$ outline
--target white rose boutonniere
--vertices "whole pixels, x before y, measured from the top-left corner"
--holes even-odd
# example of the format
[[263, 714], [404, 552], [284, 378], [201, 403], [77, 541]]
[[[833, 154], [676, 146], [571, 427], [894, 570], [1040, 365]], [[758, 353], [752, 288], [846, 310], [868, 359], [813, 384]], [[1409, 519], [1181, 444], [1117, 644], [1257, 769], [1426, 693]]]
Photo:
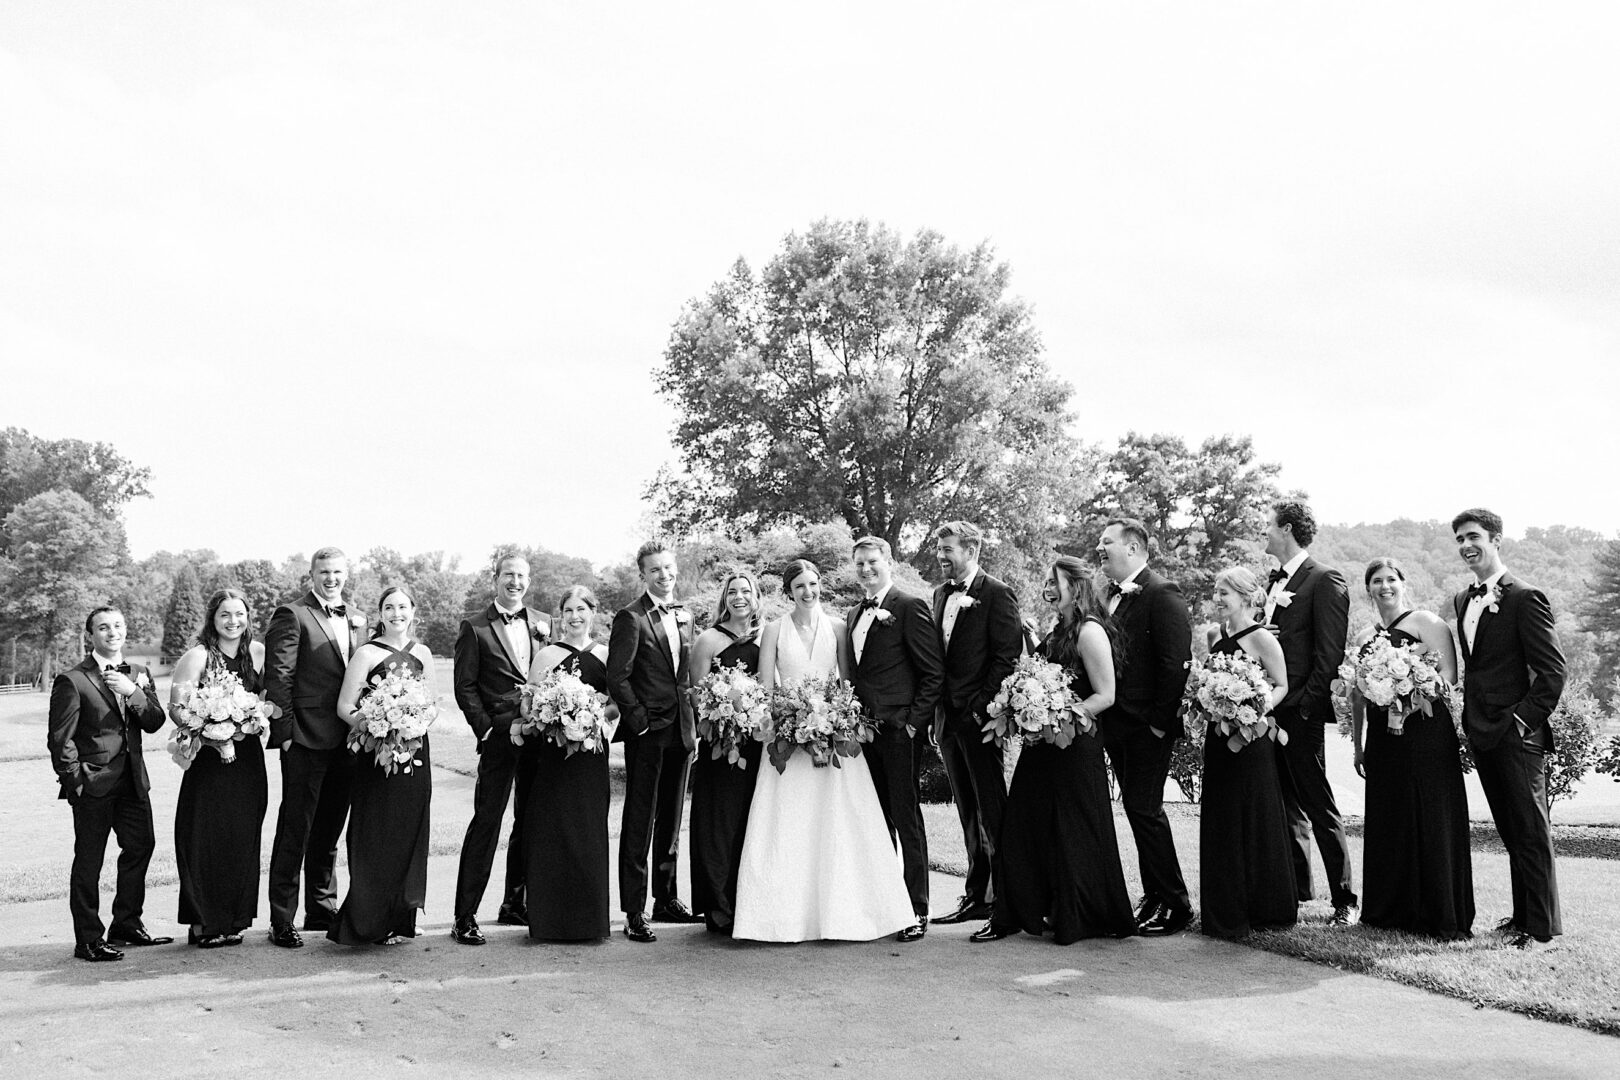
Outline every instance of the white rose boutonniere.
[[146, 671], [141, 671], [136, 676], [134, 680], [135, 685], [143, 690], [148, 689], [153, 685]]
[[1492, 584], [1486, 598], [1489, 611], [1493, 613], [1499, 613], [1500, 609], [1500, 604], [1503, 598], [1503, 589], [1500, 581]]
[[1119, 591], [1122, 595], [1132, 595], [1140, 592], [1142, 588], [1140, 583], [1133, 581], [1119, 583], [1117, 587]]
[[1277, 593], [1274, 603], [1276, 608], [1285, 608], [1290, 606], [1294, 597], [1294, 593], [1288, 590], [1284, 589]]
[[965, 610], [977, 606], [978, 602], [975, 598], [963, 593], [958, 603], [958, 611]]
[[690, 612], [683, 608], [677, 608], [674, 613], [678, 626], [685, 627], [690, 625], [692, 621], [692, 617]]
[[357, 613], [350, 613], [348, 616], [349, 625], [354, 629], [363, 632], [367, 626], [365, 617], [361, 614]]
[[893, 613], [883, 608], [877, 608], [873, 610], [873, 618], [876, 623], [889, 624], [893, 619]]

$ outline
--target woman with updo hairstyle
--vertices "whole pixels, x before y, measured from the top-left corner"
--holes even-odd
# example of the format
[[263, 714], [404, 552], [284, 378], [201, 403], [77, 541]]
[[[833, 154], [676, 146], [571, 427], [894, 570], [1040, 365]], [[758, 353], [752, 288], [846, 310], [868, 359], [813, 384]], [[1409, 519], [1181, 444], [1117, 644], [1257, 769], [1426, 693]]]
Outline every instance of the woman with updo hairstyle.
[[995, 895], [991, 920], [969, 937], [974, 942], [994, 941], [1022, 931], [1038, 935], [1050, 931], [1059, 946], [1090, 937], [1124, 937], [1136, 934], [1136, 922], [1124, 879], [1097, 716], [1113, 705], [1122, 646], [1093, 577], [1093, 568], [1071, 556], [1061, 556], [1049, 569], [1042, 597], [1056, 608], [1058, 621], [1039, 646], [1037, 654], [1067, 669], [1071, 686], [1092, 726], [1065, 747], [1043, 741], [1027, 742], [1020, 750], [994, 855]]
[[[358, 758], [354, 766], [347, 834], [349, 888], [327, 937], [345, 945], [394, 945], [416, 936], [416, 912], [425, 906], [432, 778], [429, 740], [425, 735], [411, 771], [384, 772], [370, 755]], [[415, 623], [414, 597], [404, 585], [385, 587], [378, 604], [379, 621], [373, 638], [356, 649], [347, 666], [336, 710], [354, 729], [364, 722], [358, 710], [361, 700], [391, 672], [400, 668], [426, 681], [431, 692], [433, 659], [429, 650], [411, 636]]]
[[[749, 809], [759, 771], [762, 744], [751, 740], [741, 747], [741, 768], [716, 755], [716, 747], [709, 740], [700, 740], [692, 773], [692, 798], [689, 852], [693, 910], [703, 914], [708, 931], [730, 934], [734, 915], [738, 872]], [[756, 578], [744, 569], [733, 569], [723, 576], [714, 624], [698, 636], [692, 647], [690, 666], [694, 684], [711, 672], [723, 668], [737, 668], [751, 675], [758, 675], [760, 591]]]
[[[234, 760], [226, 762], [213, 747], [203, 747], [183, 774], [175, 812], [176, 867], [180, 881], [178, 922], [189, 924], [189, 942], [207, 950], [239, 944], [258, 912], [262, 823], [267, 809], [267, 777], [263, 743], [260, 737], [248, 737], [233, 743]], [[255, 639], [252, 614], [243, 591], [228, 587], [214, 593], [208, 601], [196, 644], [180, 657], [172, 673], [171, 714], [180, 723], [176, 706], [186, 689], [223, 674], [234, 675], [249, 692], [262, 696], [264, 645]], [[267, 705], [267, 713], [279, 715], [274, 705]]]
[[[597, 942], [610, 935], [609, 853], [608, 825], [610, 782], [607, 746], [596, 752], [580, 750], [572, 754], [542, 735], [527, 736], [519, 752], [533, 762], [534, 776], [522, 824], [529, 936], [536, 941]], [[539, 684], [553, 669], [571, 673], [598, 694], [609, 720], [618, 718], [618, 707], [607, 699], [607, 646], [593, 638], [598, 601], [590, 588], [577, 584], [563, 591], [553, 625], [559, 629], [559, 638], [535, 652], [528, 674], [528, 683]]]
[[[1254, 929], [1292, 927], [1298, 916], [1289, 832], [1276, 765], [1276, 747], [1272, 737], [1260, 737], [1234, 751], [1212, 722], [1205, 728], [1200, 827], [1200, 884], [1201, 930], [1205, 935], [1230, 939], [1241, 938]], [[1218, 623], [1208, 633], [1210, 655], [1245, 655], [1258, 663], [1273, 686], [1266, 706], [1271, 710], [1285, 697], [1288, 689], [1284, 657], [1278, 640], [1258, 622], [1265, 604], [1265, 591], [1254, 572], [1244, 567], [1227, 567], [1215, 577], [1211, 601]]]
[[[1468, 809], [1455, 724], [1445, 701], [1431, 703], [1431, 715], [1416, 711], [1400, 719], [1369, 702], [1352, 686], [1350, 695], [1356, 771], [1366, 779], [1361, 923], [1446, 940], [1470, 938], [1474, 912]], [[1458, 666], [1451, 628], [1437, 614], [1410, 606], [1404, 570], [1395, 559], [1375, 558], [1364, 572], [1364, 586], [1376, 609], [1376, 620], [1354, 643], [1349, 655], [1358, 656], [1381, 638], [1398, 647], [1413, 645], [1436, 660], [1443, 679], [1455, 685]]]

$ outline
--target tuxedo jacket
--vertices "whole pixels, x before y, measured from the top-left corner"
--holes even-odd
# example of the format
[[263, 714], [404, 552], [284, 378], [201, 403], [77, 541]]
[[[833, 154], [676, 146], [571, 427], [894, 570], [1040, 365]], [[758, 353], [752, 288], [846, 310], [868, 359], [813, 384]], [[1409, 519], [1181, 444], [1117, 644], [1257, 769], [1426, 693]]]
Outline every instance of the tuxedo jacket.
[[59, 799], [75, 800], [81, 795], [106, 796], [127, 772], [132, 773], [136, 790], [144, 796], [150, 786], [142, 754], [141, 731], [157, 732], [165, 722], [165, 710], [158, 702], [146, 667], [131, 663], [128, 675], [138, 685], [120, 713], [117, 696], [103, 679], [100, 660], [92, 653], [77, 665], [55, 677], [49, 707], [47, 744], [60, 786]]
[[944, 685], [939, 636], [928, 601], [891, 586], [879, 610], [889, 613], [887, 620], [874, 617], [858, 662], [854, 655], [854, 631], [861, 613], [858, 604], [846, 614], [845, 667], [856, 694], [870, 715], [925, 732], [932, 729]]
[[1146, 567], [1133, 579], [1140, 588], [1133, 592], [1122, 592], [1112, 618], [1123, 644], [1124, 661], [1116, 676], [1115, 704], [1101, 713], [1098, 720], [1105, 734], [1121, 734], [1144, 726], [1162, 731], [1173, 741], [1185, 733], [1178, 714], [1191, 660], [1191, 624], [1187, 605], [1176, 583]]
[[[1501, 597], [1494, 612], [1488, 604], [1481, 613], [1471, 647], [1462, 628], [1469, 600], [1467, 589], [1458, 592], [1452, 600], [1465, 667], [1463, 711], [1470, 740], [1480, 750], [1494, 749], [1514, 728], [1515, 715], [1532, 731], [1545, 726], [1562, 693], [1565, 680], [1565, 660], [1558, 642], [1549, 601], [1541, 590], [1505, 572], [1499, 580]], [[1554, 746], [1551, 727], [1546, 730], [1548, 750]]]
[[1308, 556], [1283, 587], [1292, 596], [1289, 604], [1277, 603], [1272, 618], [1284, 656], [1289, 691], [1278, 707], [1295, 709], [1302, 719], [1327, 723], [1334, 718], [1330, 688], [1344, 657], [1348, 629], [1349, 595], [1346, 580], [1339, 570], [1321, 565]]
[[646, 593], [614, 616], [610, 638], [607, 676], [609, 695], [621, 710], [621, 721], [614, 734], [614, 742], [678, 724], [683, 742], [690, 748], [696, 745], [695, 718], [687, 692], [692, 631], [690, 612], [678, 625], [680, 638], [677, 662], [672, 662], [670, 644], [662, 617], [655, 613], [652, 598]]
[[944, 584], [934, 588], [932, 614], [937, 631], [943, 666], [943, 685], [939, 703], [946, 714], [954, 717], [967, 716], [980, 717], [1018, 661], [1023, 644], [1017, 597], [1006, 584], [980, 570], [964, 594], [973, 602], [958, 609], [948, 646], [944, 639], [944, 617], [948, 592]]
[[[522, 690], [529, 672], [511, 652], [503, 630], [504, 624], [496, 606], [492, 602], [482, 611], [462, 621], [454, 649], [453, 687], [456, 702], [476, 735], [480, 753], [486, 737], [509, 738], [510, 724], [519, 716]], [[548, 641], [549, 623], [540, 611], [525, 607], [532, 658]]]
[[[270, 722], [270, 742], [278, 748], [288, 740], [310, 749], [333, 749], [345, 745], [350, 726], [337, 716], [336, 705], [347, 663], [323, 613], [323, 606], [311, 591], [304, 596], [275, 610], [266, 634], [264, 682], [267, 699], [281, 710], [281, 716]], [[351, 611], [346, 618], [349, 638], [347, 654], [350, 658], [366, 639], [364, 618]]]

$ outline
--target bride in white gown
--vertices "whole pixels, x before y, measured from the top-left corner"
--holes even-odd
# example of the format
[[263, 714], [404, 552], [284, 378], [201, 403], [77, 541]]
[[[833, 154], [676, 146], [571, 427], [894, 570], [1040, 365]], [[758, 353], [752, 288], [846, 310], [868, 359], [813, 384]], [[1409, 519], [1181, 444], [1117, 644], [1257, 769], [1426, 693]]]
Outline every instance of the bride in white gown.
[[[917, 921], [904, 881], [901, 860], [892, 843], [864, 755], [838, 759], [840, 767], [815, 767], [808, 755], [796, 750], [780, 775], [763, 754], [748, 819], [738, 881], [733, 937], [782, 943], [821, 939], [870, 940], [895, 933]], [[820, 610], [819, 574], [811, 563], [800, 559], [786, 568], [784, 586], [794, 598], [793, 611], [767, 625], [761, 638], [760, 677], [766, 687], [841, 671], [846, 627]]]

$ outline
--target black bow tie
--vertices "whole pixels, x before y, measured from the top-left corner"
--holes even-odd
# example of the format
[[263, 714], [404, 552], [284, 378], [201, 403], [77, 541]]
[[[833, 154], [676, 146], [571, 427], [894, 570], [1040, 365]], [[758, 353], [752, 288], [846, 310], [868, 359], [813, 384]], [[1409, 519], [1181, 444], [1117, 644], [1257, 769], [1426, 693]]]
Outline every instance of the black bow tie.
[[103, 668], [104, 675], [115, 671], [126, 676], [130, 674], [132, 667], [126, 662], [115, 665], [105, 665]]
[[345, 605], [336, 605], [323, 608], [328, 618], [334, 617], [345, 618], [347, 614], [347, 610]]
[[948, 581], [944, 587], [946, 594], [965, 592], [967, 586], [966, 582]]
[[1107, 587], [1107, 596], [1111, 598], [1122, 595], [1123, 591], [1118, 582], [1110, 581]]
[[505, 624], [509, 626], [512, 622], [526, 619], [526, 614], [525, 610], [521, 609], [514, 613], [509, 613], [497, 609], [498, 613]]
[[1279, 568], [1270, 572], [1268, 579], [1268, 590], [1280, 582], [1286, 582], [1290, 575], [1284, 570]]
[[1482, 582], [1478, 582], [1468, 587], [1467, 591], [1470, 599], [1478, 597], [1484, 597], [1488, 591], [1488, 587]]
[[858, 607], [858, 612], [864, 612], [868, 610], [875, 610], [880, 606], [878, 600], [874, 598], [862, 599]]
[[654, 603], [653, 605], [653, 610], [661, 616], [665, 614], [670, 614], [685, 610], [685, 603], [673, 602], [666, 604]]

